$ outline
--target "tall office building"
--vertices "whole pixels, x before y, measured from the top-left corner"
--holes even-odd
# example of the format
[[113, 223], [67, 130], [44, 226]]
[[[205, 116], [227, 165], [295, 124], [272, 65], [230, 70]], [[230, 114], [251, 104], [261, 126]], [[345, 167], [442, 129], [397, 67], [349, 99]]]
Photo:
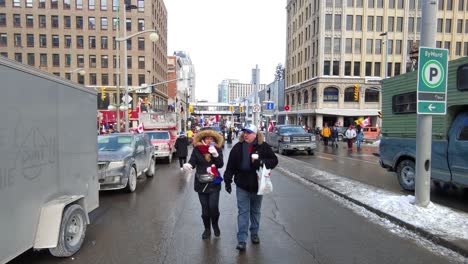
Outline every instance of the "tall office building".
[[[99, 94], [98, 109], [106, 110], [111, 103], [115, 105], [124, 94], [124, 62], [128, 69], [127, 81], [130, 89], [136, 88], [144, 83], [156, 83], [167, 80], [167, 12], [163, 0], [132, 0], [126, 12], [126, 21], [123, 22], [124, 0], [14, 0], [8, 1], [0, 0], [0, 55], [13, 59], [74, 81], [97, 90]], [[141, 89], [133, 93], [132, 108], [136, 109], [136, 103], [141, 98], [150, 103], [155, 110], [167, 108], [167, 85], [163, 84], [150, 89]], [[124, 25], [127, 31], [127, 36], [135, 36], [128, 39], [127, 58], [118, 60], [124, 56], [123, 43], [114, 39], [124, 36]], [[136, 33], [154, 28], [160, 38], [155, 42], [150, 41], [150, 32], [140, 34]], [[103, 90], [106, 95], [103, 101], [100, 94]], [[119, 20], [122, 20], [121, 26], [119, 31]], [[120, 92], [117, 97], [117, 86]]]
[[254, 84], [260, 84], [260, 68], [259, 70], [258, 66], [257, 64], [255, 69], [252, 69], [252, 78], [251, 83]]
[[[325, 1], [315, 0], [288, 0], [287, 9], [287, 39], [285, 104], [290, 106], [291, 111], [281, 113], [294, 123], [299, 123], [313, 127], [317, 126], [322, 127], [324, 122], [331, 124], [338, 122], [346, 127], [359, 117], [371, 117], [372, 126], [379, 123], [377, 116], [381, 105], [380, 80], [386, 76], [391, 77], [414, 69], [417, 61], [417, 49], [419, 45], [421, 24], [421, 0], [329, 0]], [[467, 1], [463, 0], [438, 0], [439, 11], [433, 25], [437, 28], [436, 46], [449, 49], [449, 60], [468, 55], [468, 37]], [[359, 85], [358, 101], [354, 101], [354, 85]]]

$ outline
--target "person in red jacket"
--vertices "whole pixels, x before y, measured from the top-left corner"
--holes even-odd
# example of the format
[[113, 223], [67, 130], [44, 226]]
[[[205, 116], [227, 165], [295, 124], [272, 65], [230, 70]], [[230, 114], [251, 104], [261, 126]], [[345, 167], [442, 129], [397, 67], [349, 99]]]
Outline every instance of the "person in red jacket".
[[231, 185], [233, 178], [236, 185], [236, 193], [238, 209], [238, 231], [237, 236], [238, 244], [236, 248], [241, 251], [245, 251], [249, 228], [252, 243], [256, 244], [260, 243], [259, 234], [258, 236], [260, 220], [262, 199], [263, 195], [257, 195], [258, 189], [257, 171], [264, 163], [267, 169], [274, 169], [278, 163], [278, 160], [271, 148], [264, 140], [262, 133], [257, 133], [257, 127], [251, 124], [242, 129], [243, 132], [239, 138], [239, 142], [234, 145], [230, 152], [228, 161], [224, 175], [225, 188], [228, 193], [232, 193]]

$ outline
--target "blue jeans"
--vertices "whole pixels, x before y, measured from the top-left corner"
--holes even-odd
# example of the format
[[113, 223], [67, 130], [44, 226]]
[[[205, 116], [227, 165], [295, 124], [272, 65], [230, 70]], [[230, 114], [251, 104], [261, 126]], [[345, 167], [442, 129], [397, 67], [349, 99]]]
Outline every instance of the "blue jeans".
[[248, 236], [249, 224], [249, 218], [250, 220], [250, 231], [251, 235], [258, 235], [261, 213], [261, 208], [262, 200], [263, 196], [248, 192], [238, 187], [237, 186], [236, 191], [238, 210], [238, 231], [237, 236], [238, 242], [246, 242]]
[[362, 140], [358, 140], [360, 139], [356, 140], [357, 145], [357, 149], [360, 149], [361, 144]]

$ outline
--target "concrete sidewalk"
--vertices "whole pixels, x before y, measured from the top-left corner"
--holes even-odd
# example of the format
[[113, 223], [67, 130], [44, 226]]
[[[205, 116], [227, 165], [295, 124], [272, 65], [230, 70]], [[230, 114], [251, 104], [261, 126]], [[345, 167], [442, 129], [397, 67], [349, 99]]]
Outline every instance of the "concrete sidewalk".
[[[431, 208], [427, 209], [418, 207], [413, 205], [408, 205], [410, 209], [402, 208], [397, 213], [388, 206], [389, 199], [400, 199], [402, 195], [386, 191], [336, 175], [315, 169], [311, 164], [284, 156], [278, 155], [279, 163], [277, 170], [281, 173], [289, 176], [298, 177], [317, 185], [382, 217], [389, 220], [394, 223], [416, 233], [434, 243], [454, 251], [468, 258], [468, 214], [459, 212], [455, 210], [435, 204], [431, 204]], [[424, 210], [431, 210], [430, 215], [424, 214]], [[370, 200], [369, 194], [376, 193]], [[400, 209], [398, 203], [395, 208]]]

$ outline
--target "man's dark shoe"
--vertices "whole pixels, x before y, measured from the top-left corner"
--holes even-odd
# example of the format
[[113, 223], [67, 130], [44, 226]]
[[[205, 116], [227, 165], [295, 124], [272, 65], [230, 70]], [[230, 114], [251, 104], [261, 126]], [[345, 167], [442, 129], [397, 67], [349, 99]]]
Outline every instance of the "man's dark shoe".
[[251, 235], [251, 240], [253, 244], [259, 244], [260, 242], [259, 236], [256, 234], [255, 235]]
[[210, 238], [211, 234], [211, 233], [210, 229], [205, 229], [202, 235], [202, 239], [204, 240]]
[[221, 236], [220, 235], [220, 229], [218, 225], [216, 224], [217, 225], [213, 225], [214, 235], [217, 237]]
[[246, 243], [244, 242], [239, 242], [236, 248], [237, 249], [240, 251], [245, 251], [246, 249]]

